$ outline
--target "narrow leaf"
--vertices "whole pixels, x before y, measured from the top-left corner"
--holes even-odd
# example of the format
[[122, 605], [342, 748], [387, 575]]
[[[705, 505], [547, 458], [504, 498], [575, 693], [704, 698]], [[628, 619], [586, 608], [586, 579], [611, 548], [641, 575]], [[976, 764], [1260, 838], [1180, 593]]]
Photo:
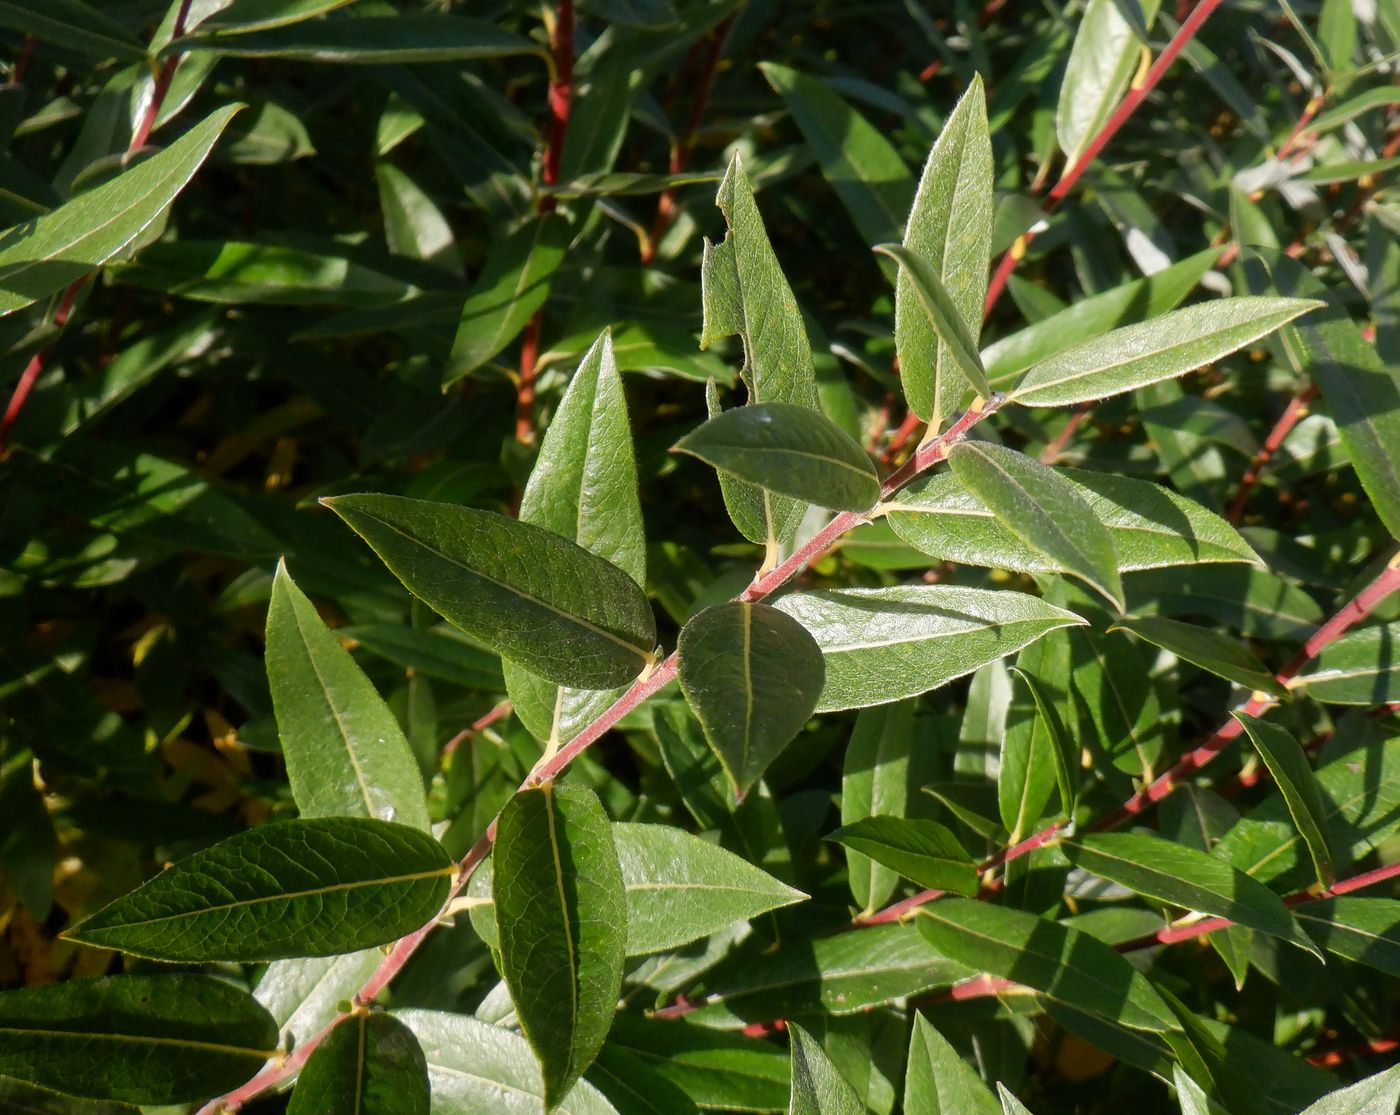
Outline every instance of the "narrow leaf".
[[[840, 805], [842, 824], [847, 825], [874, 815], [903, 816], [908, 806], [911, 779], [910, 764], [915, 728], [913, 702], [904, 702], [860, 711], [845, 752]], [[846, 857], [848, 884], [860, 910], [872, 913], [890, 899], [898, 882], [896, 873], [857, 852], [848, 850]]]
[[1236, 640], [1213, 629], [1155, 616], [1142, 617], [1122, 617], [1111, 630], [1123, 629], [1215, 675], [1259, 691], [1286, 698], [1288, 692], [1251, 652]]
[[1135, 1030], [1162, 1031], [1178, 1028], [1176, 1017], [1147, 979], [1110, 947], [1084, 932], [1023, 911], [955, 897], [921, 907], [917, 921], [921, 933], [944, 956], [970, 968], [1021, 983], [1056, 1000], [1090, 1011]]
[[161, 53], [169, 55], [193, 51], [210, 51], [226, 57], [265, 58], [360, 65], [441, 62], [545, 53], [542, 45], [486, 21], [461, 16], [399, 14], [319, 20], [245, 33], [196, 33], [176, 39]]
[[411, 1030], [388, 1014], [358, 1011], [343, 1019], [317, 1046], [299, 1074], [287, 1110], [288, 1115], [429, 1115], [429, 1080], [424, 1054]]
[[1348, 960], [1363, 964], [1394, 977], [1400, 977], [1400, 900], [1377, 897], [1341, 897], [1309, 902], [1298, 908], [1295, 917], [1326, 950]]
[[422, 780], [413, 753], [394, 715], [280, 562], [273, 583], [267, 624], [266, 665], [288, 777], [299, 812], [303, 817], [354, 816], [394, 821], [426, 831], [429, 826]]
[[707, 740], [722, 764], [738, 796], [747, 794], [772, 761], [790, 744], [814, 710], [823, 686], [825, 672], [821, 648], [800, 622], [770, 605], [732, 602], [705, 609], [685, 624], [678, 639], [679, 679], [683, 693], [703, 728]]
[[991, 510], [1006, 529], [1083, 580], [1122, 609], [1123, 594], [1112, 537], [1073, 483], [1052, 469], [1006, 447], [976, 442], [960, 442], [947, 455], [954, 474], [978, 500]]
[[[981, 76], [975, 76], [945, 124], [925, 163], [906, 227], [903, 247], [927, 264], [949, 296], [956, 318], [966, 325], [975, 350], [987, 289], [993, 225], [993, 160]], [[910, 276], [901, 269], [897, 282], [895, 338], [902, 387], [911, 410], [930, 424], [930, 432], [936, 432], [960, 404], [969, 384], [950, 350], [935, 330]]]
[[941, 350], [946, 349], [951, 360], [963, 377], [984, 398], [992, 393], [977, 348], [976, 338], [928, 261], [898, 244], [880, 244], [873, 249], [895, 260], [908, 280], [938, 339]]
[[559, 684], [585, 688], [609, 688], [628, 683], [652, 661], [656, 642], [655, 621], [642, 589], [624, 571], [549, 530], [476, 509], [388, 495], [362, 494], [323, 500], [362, 537], [409, 590], [463, 631], [537, 674]]
[[1310, 852], [1319, 879], [1326, 887], [1335, 879], [1329, 837], [1328, 808], [1316, 775], [1298, 741], [1286, 729], [1258, 718], [1236, 713], [1281, 791], [1291, 816]]
[[826, 677], [817, 711], [865, 707], [917, 695], [977, 670], [979, 666], [1017, 651], [1053, 629], [1084, 623], [1080, 617], [1021, 593], [944, 586], [910, 585], [871, 589], [822, 590], [788, 595], [777, 606], [807, 628], [823, 651]]
[[1058, 141], [1066, 157], [1066, 168], [1071, 170], [1109, 119], [1129, 85], [1145, 45], [1139, 41], [1137, 29], [1124, 12], [1131, 11], [1134, 19], [1141, 19], [1143, 32], [1149, 27], [1160, 0], [1134, 0], [1124, 5], [1115, 0], [1089, 0], [1080, 20], [1061, 86], [1055, 120]]
[[878, 476], [867, 454], [843, 431], [818, 411], [791, 404], [772, 403], [751, 405], [719, 413], [676, 443], [672, 450], [691, 454], [730, 476], [773, 492], [838, 510], [866, 511], [881, 494]]
[[1004, 1115], [1033, 1115], [1004, 1084], [999, 1081], [997, 1085], [998, 1095]]
[[620, 865], [609, 822], [595, 794], [583, 786], [546, 785], [517, 793], [501, 813], [493, 855], [495, 870], [493, 891], [500, 939], [500, 965], [523, 1029], [541, 1066], [546, 1111], [558, 1107], [600, 1050], [607, 1035], [620, 991], [627, 930], [625, 898]]
[[[1036, 709], [1037, 719], [1050, 745], [1049, 749], [1061, 802], [1061, 810], [1067, 816], [1072, 816], [1077, 792], [1079, 754], [1054, 702], [1051, 698], [1043, 681], [1032, 673], [1017, 666], [1011, 670], [1024, 682], [1032, 697]], [[1035, 818], [1018, 815], [1019, 824], [1011, 828], [1012, 833], [1024, 833], [1026, 824]], [[1052, 636], [1048, 638], [1063, 638], [1063, 636]]]
[[1322, 303], [1306, 299], [1257, 297], [1226, 298], [1169, 312], [1145, 322], [1114, 329], [1094, 340], [1087, 341], [1031, 367], [1010, 394], [1013, 400], [1027, 406], [1053, 406], [1092, 401], [1179, 376], [1241, 349]]
[[791, 1095], [787, 1115], [865, 1115], [865, 1106], [816, 1040], [800, 1026], [793, 1024], [787, 1027], [790, 1036], [791, 1066]]
[[156, 959], [179, 961], [252, 961], [350, 952], [397, 939], [428, 922], [444, 903], [455, 864], [432, 836], [405, 826], [367, 819], [325, 818], [271, 823], [239, 834], [176, 863], [132, 892], [114, 901], [64, 934], [68, 939]]
[[0, 26], [103, 60], [116, 58], [129, 62], [143, 62], [147, 56], [143, 46], [121, 23], [81, 0], [3, 0], [0, 4]]
[[931, 820], [875, 816], [842, 827], [826, 838], [859, 852], [884, 865], [923, 888], [944, 890], [973, 896], [978, 890], [978, 872], [969, 854], [952, 832], [943, 825]]
[[141, 1104], [189, 1103], [238, 1086], [258, 1071], [277, 1049], [278, 1035], [274, 1021], [254, 999], [228, 982], [196, 974], [126, 975], [0, 992], [0, 1074], [67, 1094]]
[[922, 1014], [915, 1013], [904, 1092], [904, 1110], [925, 1115], [1000, 1115], [1000, 1108], [980, 1076]]
[[1349, 633], [1323, 649], [1314, 659], [1308, 670], [1294, 684], [1309, 696], [1324, 703], [1378, 706], [1400, 699], [1400, 658], [1397, 654], [1397, 643], [1400, 639], [1400, 622], [1367, 626]]
[[1396, 1065], [1351, 1085], [1329, 1093], [1302, 1111], [1299, 1115], [1387, 1115], [1400, 1105], [1400, 1065]]
[[196, 173], [240, 105], [231, 105], [216, 111], [167, 148], [102, 185], [81, 194], [51, 212], [9, 230], [0, 239], [0, 317], [64, 288], [132, 245], [157, 220]]

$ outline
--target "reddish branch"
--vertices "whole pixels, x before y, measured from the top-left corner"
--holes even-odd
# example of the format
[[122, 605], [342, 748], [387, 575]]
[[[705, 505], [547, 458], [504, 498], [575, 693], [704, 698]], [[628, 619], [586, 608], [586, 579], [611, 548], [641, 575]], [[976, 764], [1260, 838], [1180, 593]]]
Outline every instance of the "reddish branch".
[[1309, 405], [1319, 392], [1317, 386], [1313, 383], [1293, 397], [1248, 466], [1227, 514], [1230, 523], [1239, 523], [1244, 507], [1264, 468], [1282, 445], [1287, 436], [1297, 424], [1308, 412]]

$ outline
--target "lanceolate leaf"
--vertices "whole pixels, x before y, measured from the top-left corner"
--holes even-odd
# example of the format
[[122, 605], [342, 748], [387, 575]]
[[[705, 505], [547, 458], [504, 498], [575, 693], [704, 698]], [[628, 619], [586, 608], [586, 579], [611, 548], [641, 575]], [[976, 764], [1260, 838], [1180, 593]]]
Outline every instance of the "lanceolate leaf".
[[157, 959], [180, 961], [253, 961], [350, 952], [397, 939], [430, 921], [445, 900], [454, 866], [443, 847], [429, 835], [406, 826], [365, 819], [325, 818], [277, 822], [241, 833], [178, 862], [131, 893], [111, 903], [65, 934], [69, 939]]
[[[625, 396], [613, 353], [611, 335], [605, 331], [584, 356], [549, 425], [521, 501], [519, 520], [552, 530], [620, 568], [641, 586], [645, 584], [645, 531], [638, 497], [637, 476]], [[509, 661], [505, 665], [506, 685], [516, 715], [538, 739], [566, 742], [609, 704], [615, 695], [608, 691], [581, 691], [558, 686]]]
[[408, 589], [458, 627], [533, 672], [559, 684], [587, 688], [610, 688], [630, 682], [651, 660], [656, 641], [655, 622], [642, 589], [624, 571], [549, 530], [476, 509], [387, 495], [368, 494], [337, 497], [323, 501], [361, 535]]
[[723, 765], [737, 794], [742, 797], [753, 787], [769, 764], [791, 743], [817, 705], [825, 674], [822, 651], [802, 623], [770, 605], [732, 602], [705, 609], [684, 625], [678, 643], [679, 677], [682, 690], [705, 731], [705, 737]]
[[1279, 697], [1286, 697], [1288, 692], [1250, 651], [1234, 639], [1213, 629], [1155, 616], [1125, 617], [1117, 621], [1117, 626], [1214, 674], [1250, 688]]
[[257, 1072], [278, 1047], [277, 1025], [252, 997], [225, 981], [194, 974], [126, 975], [0, 992], [0, 1074], [71, 1095], [146, 1104], [188, 1103], [237, 1086]]
[[1319, 880], [1328, 886], [1335, 878], [1329, 837], [1328, 808], [1315, 773], [1299, 743], [1286, 729], [1258, 718], [1236, 713], [1266, 764], [1287, 804], [1288, 810], [1311, 855]]
[[978, 887], [978, 872], [969, 855], [952, 832], [943, 825], [927, 819], [874, 816], [860, 820], [836, 830], [828, 838], [864, 854], [924, 888], [945, 890], [963, 894], [976, 894]]
[[1179, 1027], [1175, 1016], [1147, 979], [1112, 948], [1083, 932], [1027, 912], [958, 897], [921, 906], [917, 920], [920, 931], [942, 955], [971, 968], [1020, 983], [1051, 997], [1134, 1029], [1162, 1032]]
[[866, 1108], [817, 1041], [800, 1026], [790, 1024], [788, 1028], [791, 1044], [791, 1096], [788, 1115], [865, 1115]]
[[541, 1066], [546, 1110], [556, 1108], [596, 1056], [607, 1035], [620, 991], [627, 930], [626, 901], [619, 859], [608, 820], [596, 796], [585, 787], [549, 784], [515, 794], [500, 816], [493, 855], [495, 871], [493, 889], [500, 942], [500, 964], [524, 1032]]
[[1308, 696], [1325, 703], [1379, 706], [1400, 698], [1400, 655], [1396, 652], [1400, 641], [1400, 622], [1367, 626], [1346, 635], [1321, 651], [1307, 671], [1296, 683]]
[[1004, 1115], [1033, 1115], [1000, 1080], [997, 1085], [998, 1093]]
[[[974, 78], [945, 125], [924, 166], [903, 241], [905, 249], [927, 262], [942, 284], [974, 342], [978, 336], [987, 288], [993, 224], [993, 163], [981, 76]], [[936, 432], [961, 402], [968, 384], [947, 347], [938, 337], [908, 275], [901, 271], [897, 282], [895, 336], [902, 386], [910, 408]]]
[[121, 23], [106, 16], [101, 10], [79, 0], [4, 0], [0, 5], [0, 25], [102, 60], [114, 58], [138, 62], [145, 60], [145, 49]]
[[1053, 629], [1084, 623], [1078, 616], [1021, 593], [930, 585], [910, 585], [876, 589], [821, 590], [786, 596], [777, 606], [809, 630], [823, 651], [826, 677], [817, 711], [865, 707], [916, 695], [970, 673], [985, 663], [1011, 654]]
[[[1030, 691], [1036, 710], [1037, 733], [1032, 739], [1032, 746], [1042, 737], [1054, 769], [1063, 814], [1072, 815], [1076, 798], [1079, 766], [1079, 755], [1045, 679], [1018, 666], [1011, 669]], [[1041, 641], [1063, 656], [1058, 662], [1046, 662], [1046, 655], [1039, 655], [1041, 665], [1057, 671], [1061, 676], [1060, 691], [1068, 704], [1069, 694], [1068, 646], [1056, 646], [1056, 641], [1065, 641], [1067, 636], [1052, 634]], [[1018, 809], [1009, 830], [1013, 835], [1024, 832], [1034, 818], [1034, 810]], [[1034, 652], [1041, 644], [1035, 644], [1022, 653], [1021, 659]], [[1003, 756], [1003, 778], [1008, 774]], [[1003, 809], [1003, 823], [1008, 819]]]
[[361, 65], [460, 61], [470, 59], [544, 53], [540, 44], [484, 21], [460, 16], [397, 14], [321, 20], [253, 32], [194, 34], [175, 39], [164, 52], [211, 51], [229, 57], [266, 58]]
[[1380, 897], [1341, 897], [1306, 903], [1298, 908], [1295, 915], [1308, 932], [1326, 949], [1340, 957], [1366, 965], [1394, 977], [1400, 978], [1400, 900]]
[[[1080, 488], [1078, 493], [1109, 532], [1120, 571], [1221, 562], [1255, 562], [1259, 558], [1230, 523], [1190, 499], [1152, 483], [1118, 475], [1066, 468], [1055, 470]], [[960, 478], [949, 471], [921, 479], [904, 488], [888, 503], [890, 524], [899, 537], [932, 557], [1024, 572], [1064, 572], [1066, 567], [1024, 542], [998, 520], [991, 510], [969, 491]]]
[[923, 1015], [916, 1013], [910, 1045], [904, 1095], [905, 1110], [926, 1115], [1001, 1115], [999, 1106], [978, 1074]]
[[1400, 1101], [1400, 1065], [1392, 1067], [1349, 1086], [1330, 1093], [1303, 1110], [1299, 1115], [1382, 1115], [1396, 1108]]
[[1069, 169], [1079, 161], [1085, 149], [1106, 123], [1127, 89], [1145, 46], [1138, 38], [1139, 31], [1124, 13], [1126, 9], [1142, 20], [1141, 31], [1149, 27], [1160, 0], [1128, 0], [1125, 5], [1116, 0], [1089, 0], [1080, 20], [1061, 87], [1056, 117], [1056, 132]]
[[169, 147], [104, 184], [78, 196], [53, 211], [8, 231], [0, 240], [0, 317], [62, 289], [133, 244], [162, 214], [198, 170], [233, 115], [243, 106], [231, 105], [212, 114]]
[[940, 352], [945, 351], [958, 371], [979, 394], [987, 396], [992, 393], [977, 348], [976, 336], [937, 274], [927, 260], [899, 244], [880, 244], [874, 250], [893, 259], [898, 263], [902, 278], [907, 278], [938, 340]]
[[[842, 823], [847, 825], [874, 815], [901, 816], [906, 812], [912, 779], [910, 769], [915, 727], [913, 702], [903, 702], [860, 711], [845, 752], [840, 806]], [[896, 872], [859, 853], [848, 850], [846, 858], [848, 883], [858, 908], [869, 913], [887, 903], [898, 882]]]
[[1120, 327], [1032, 366], [1010, 393], [1013, 400], [1027, 406], [1055, 406], [1095, 400], [1180, 376], [1250, 344], [1322, 303], [1305, 299], [1268, 297], [1241, 297], [1223, 299], [1169, 312], [1143, 323]]
[[398, 722], [381, 697], [288, 574], [284, 564], [278, 564], [267, 622], [266, 664], [292, 794], [302, 817], [353, 816], [396, 821], [425, 831], [429, 827], [424, 791], [417, 763]]
[[673, 450], [690, 454], [731, 476], [773, 492], [838, 510], [862, 511], [873, 505], [880, 495], [879, 477], [865, 452], [841, 429], [817, 411], [791, 404], [771, 403], [746, 406], [717, 414], [678, 442]]
[[1270, 888], [1207, 853], [1161, 838], [1135, 833], [1090, 833], [1061, 843], [1060, 847], [1071, 864], [1144, 895], [1185, 909], [1230, 919], [1236, 923], [1279, 938], [1321, 957], [1320, 951], [1307, 934], [1300, 930], [1280, 898]]
[[1122, 609], [1123, 595], [1114, 543], [1107, 529], [1072, 483], [1047, 466], [1003, 446], [963, 441], [952, 449], [947, 457], [955, 475], [980, 502], [991, 509], [1005, 529], [1078, 576]]
[[360, 1011], [345, 1017], [317, 1047], [299, 1074], [287, 1109], [288, 1115], [429, 1115], [429, 1081], [425, 1057], [413, 1033], [403, 1023], [386, 1014]]

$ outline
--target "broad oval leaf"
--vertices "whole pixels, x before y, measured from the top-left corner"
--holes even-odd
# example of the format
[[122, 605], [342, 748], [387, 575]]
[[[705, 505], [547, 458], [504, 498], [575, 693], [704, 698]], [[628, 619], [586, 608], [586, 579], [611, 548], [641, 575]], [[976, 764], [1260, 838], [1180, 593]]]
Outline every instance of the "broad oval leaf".
[[187, 857], [64, 933], [69, 939], [156, 959], [178, 961], [252, 961], [346, 953], [395, 940], [431, 920], [445, 901], [455, 866], [443, 847], [428, 834], [402, 825], [367, 819], [326, 818], [275, 822], [239, 834]]
[[1287, 697], [1288, 691], [1247, 648], [1234, 639], [1213, 629], [1156, 616], [1122, 617], [1110, 630], [1121, 628], [1209, 672], [1252, 689], [1279, 697]]
[[692, 617], [682, 629], [678, 642], [678, 671], [681, 688], [739, 797], [747, 794], [773, 760], [792, 742], [815, 708], [823, 686], [825, 670], [822, 651], [804, 625], [771, 605], [730, 601], [707, 609]]
[[878, 475], [868, 456], [847, 434], [818, 411], [784, 402], [744, 406], [719, 413], [676, 443], [672, 451], [687, 453], [738, 479], [770, 491], [837, 510], [862, 511], [872, 506], [881, 495]]
[[[432, 1102], [431, 1115], [541, 1115], [544, 1099], [544, 1083], [527, 1041], [520, 1034], [463, 1014], [432, 1010], [408, 1009], [393, 1012], [415, 1035], [426, 1059]], [[615, 1109], [597, 1089], [584, 1079], [553, 1109], [555, 1115], [618, 1115]]]
[[[929, 263], [975, 342], [978, 334], [987, 290], [993, 226], [993, 162], [984, 93], [980, 75], [974, 77], [945, 124], [925, 163], [906, 227], [903, 247]], [[901, 385], [911, 410], [937, 431], [960, 404], [968, 386], [954, 359], [932, 326], [908, 276], [901, 269], [896, 286], [895, 344], [901, 371]]]
[[1000, 524], [1028, 545], [1045, 554], [1123, 609], [1123, 593], [1112, 536], [1074, 485], [1051, 468], [1013, 450], [987, 443], [961, 442], [947, 456], [953, 472], [969, 491], [995, 514]]
[[540, 1063], [546, 1111], [557, 1107], [602, 1048], [620, 993], [627, 932], [626, 901], [620, 864], [609, 821], [595, 794], [584, 786], [547, 784], [515, 794], [500, 815], [494, 849], [493, 893], [500, 944], [500, 966], [523, 1030]]
[[942, 1034], [921, 1014], [916, 1012], [907, 1062], [904, 1097], [905, 1110], [923, 1115], [1001, 1115], [1000, 1108], [976, 1070], [964, 1060]]
[[126, 975], [0, 992], [0, 1074], [71, 1095], [141, 1104], [185, 1104], [240, 1085], [275, 1055], [279, 1036], [274, 1020], [253, 998], [225, 981], [194, 974]]
[[945, 350], [956, 368], [978, 393], [984, 397], [992, 394], [977, 348], [976, 337], [929, 262], [900, 244], [880, 244], [873, 249], [896, 261], [903, 277], [907, 278], [938, 339], [940, 351]]
[[1090, 833], [1059, 843], [1071, 864], [1143, 895], [1192, 911], [1222, 917], [1286, 941], [1321, 958], [1317, 945], [1300, 929], [1279, 897], [1268, 887], [1216, 857], [1174, 841], [1138, 833]]
[[[626, 401], [610, 334], [605, 331], [587, 351], [567, 388], [544, 435], [540, 451], [521, 500], [519, 520], [547, 528], [616, 565], [644, 587], [646, 537], [638, 496], [637, 475]], [[537, 676], [512, 661], [504, 664], [506, 687], [515, 713], [537, 739], [565, 743], [615, 700], [615, 692], [569, 689]]]
[[1308, 670], [1295, 681], [1294, 685], [1310, 697], [1323, 703], [1359, 705], [1377, 707], [1400, 699], [1400, 623], [1370, 625], [1348, 633], [1325, 648], [1314, 658]]
[[1308, 299], [1268, 297], [1234, 297], [1175, 310], [1142, 323], [1121, 327], [1064, 351], [1031, 367], [1009, 395], [1013, 401], [1030, 406], [1056, 406], [1096, 400], [1180, 376], [1248, 345], [1322, 303]]
[[[1109, 532], [1120, 572], [1209, 563], [1258, 562], [1258, 556], [1231, 524], [1193, 500], [1151, 482], [1106, 473], [1061, 467], [1055, 471], [1079, 487], [1078, 493]], [[1066, 572], [1065, 566], [1020, 540], [950, 471], [915, 481], [887, 502], [889, 524], [901, 539], [933, 558], [1024, 572]]]
[[285, 563], [278, 563], [268, 614], [265, 659], [289, 783], [302, 817], [353, 816], [394, 821], [427, 831], [429, 823], [421, 774], [402, 728], [379, 694], [286, 571]]
[[323, 500], [362, 537], [409, 590], [465, 632], [542, 677], [577, 688], [612, 688], [632, 681], [654, 658], [656, 623], [642, 589], [624, 571], [549, 530], [476, 509], [391, 495], [359, 494]]
[[819, 712], [876, 705], [917, 695], [970, 673], [987, 662], [1007, 656], [1053, 629], [1083, 624], [1083, 618], [1023, 593], [932, 585], [909, 585], [870, 589], [822, 590], [785, 596], [776, 606], [802, 624], [821, 646], [825, 663], [825, 681], [817, 708]]
[[424, 1054], [411, 1030], [390, 1015], [362, 1010], [345, 1017], [317, 1046], [298, 1075], [286, 1115], [429, 1115], [429, 1080]]
[[64, 288], [133, 244], [156, 221], [196, 173], [240, 105], [231, 105], [216, 111], [167, 148], [106, 183], [76, 197], [55, 210], [9, 230], [0, 240], [0, 317]]
[[1175, 1015], [1149, 981], [1109, 946], [1086, 933], [1028, 912], [962, 898], [937, 901], [919, 909], [918, 929], [940, 954], [970, 968], [1020, 983], [1052, 998], [1134, 1029], [1160, 1032], [1180, 1028]]
[[790, 1038], [791, 1072], [791, 1095], [788, 1111], [789, 1115], [865, 1115], [866, 1107], [817, 1041], [800, 1026], [793, 1024], [787, 1027]]
[[1256, 717], [1235, 713], [1263, 759], [1284, 798], [1289, 812], [1311, 855], [1319, 880], [1327, 887], [1335, 878], [1329, 831], [1329, 808], [1316, 775], [1297, 739], [1286, 729]]
[[969, 854], [951, 830], [938, 822], [926, 819], [874, 816], [843, 826], [826, 838], [861, 853], [893, 870], [922, 888], [943, 890], [975, 896], [979, 884], [978, 871]]

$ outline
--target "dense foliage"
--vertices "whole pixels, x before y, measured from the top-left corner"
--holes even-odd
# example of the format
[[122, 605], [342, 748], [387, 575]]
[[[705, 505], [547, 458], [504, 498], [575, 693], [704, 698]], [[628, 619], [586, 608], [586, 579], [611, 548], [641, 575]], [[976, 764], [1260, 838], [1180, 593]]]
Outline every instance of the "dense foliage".
[[1400, 117], [1397, 0], [1089, 0], [829, 3], [770, 0], [435, 0], [0, 0], [0, 222], [0, 598], [0, 1111], [648, 1115], [712, 1111], [976, 1115], [1024, 1112], [1379, 1115], [1400, 1103], [1400, 743]]

